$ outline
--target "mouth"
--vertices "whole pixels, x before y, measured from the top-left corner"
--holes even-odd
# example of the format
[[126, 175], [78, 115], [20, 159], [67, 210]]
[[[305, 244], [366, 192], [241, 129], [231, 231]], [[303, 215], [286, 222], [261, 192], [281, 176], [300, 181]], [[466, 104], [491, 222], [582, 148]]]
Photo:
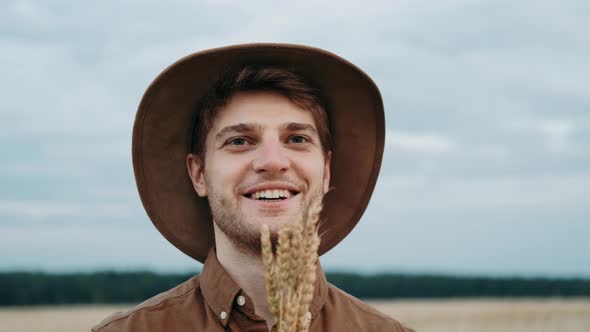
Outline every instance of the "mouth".
[[244, 197], [251, 200], [264, 201], [281, 201], [289, 199], [299, 194], [301, 192], [285, 189], [266, 189], [264, 190], [260, 190], [249, 193], [242, 195]]

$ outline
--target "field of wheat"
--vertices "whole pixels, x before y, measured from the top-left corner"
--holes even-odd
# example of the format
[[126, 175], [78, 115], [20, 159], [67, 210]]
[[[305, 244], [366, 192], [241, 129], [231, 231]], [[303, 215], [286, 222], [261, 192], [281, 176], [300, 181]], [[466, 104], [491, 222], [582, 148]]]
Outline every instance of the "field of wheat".
[[[511, 332], [583, 332], [590, 331], [590, 299], [527, 299], [511, 300], [490, 299], [462, 300], [414, 300], [392, 301], [368, 301], [371, 305], [421, 332], [471, 332], [475, 331], [488, 332], [494, 331]], [[90, 331], [90, 326], [112, 313], [126, 309], [130, 306], [65, 306], [58, 307], [0, 308], [0, 332], [67, 332]]]

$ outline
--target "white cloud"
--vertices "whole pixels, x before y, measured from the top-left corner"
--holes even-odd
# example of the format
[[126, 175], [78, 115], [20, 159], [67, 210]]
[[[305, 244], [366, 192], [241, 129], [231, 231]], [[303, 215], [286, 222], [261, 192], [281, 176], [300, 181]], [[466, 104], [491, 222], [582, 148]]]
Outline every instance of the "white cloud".
[[391, 175], [383, 176], [379, 179], [373, 199], [374, 209], [383, 211], [402, 210], [422, 211], [439, 210], [453, 211], [502, 210], [519, 209], [523, 211], [556, 211], [572, 209], [587, 209], [590, 205], [590, 197], [587, 192], [590, 187], [590, 174], [579, 174], [577, 175], [549, 175], [515, 176], [511, 175], [482, 177], [473, 177], [414, 175], [407, 176]]
[[451, 151], [453, 148], [454, 144], [451, 139], [443, 135], [427, 134], [420, 134], [404, 132], [400, 132], [388, 129], [386, 132], [386, 147], [392, 149], [399, 149], [413, 152], [432, 153], [443, 153]]
[[540, 129], [546, 137], [546, 144], [549, 149], [556, 150], [562, 150], [567, 149], [570, 143], [569, 141], [570, 137], [574, 131], [574, 126], [572, 122], [563, 120], [549, 120], [543, 121], [540, 125]]
[[14, 14], [21, 19], [30, 20], [35, 20], [40, 19], [47, 15], [47, 11], [41, 7], [39, 3], [35, 1], [25, 0], [18, 0], [13, 2], [11, 7], [13, 14]]
[[42, 144], [42, 151], [46, 156], [66, 161], [87, 161], [112, 160], [131, 160], [131, 136], [126, 138], [116, 139], [109, 138], [104, 141], [99, 142], [93, 141], [80, 141], [74, 140], [63, 142], [50, 142]]
[[67, 201], [28, 200], [27, 200], [0, 200], [0, 216], [6, 217], [29, 218], [36, 220], [45, 220], [53, 218], [70, 217], [89, 217], [114, 218], [140, 216], [142, 215], [138, 209], [129, 204], [117, 203], [100, 203], [92, 204]]
[[[529, 135], [536, 141], [541, 143], [547, 152], [551, 153], [556, 152], [575, 152], [580, 142], [575, 142], [571, 137], [580, 129], [579, 125], [583, 125], [583, 120], [578, 126], [572, 119], [566, 118], [551, 118], [534, 116], [527, 112], [524, 112], [519, 115], [513, 116], [502, 125], [513, 134], [523, 136]], [[578, 152], [584, 153], [582, 150]]]

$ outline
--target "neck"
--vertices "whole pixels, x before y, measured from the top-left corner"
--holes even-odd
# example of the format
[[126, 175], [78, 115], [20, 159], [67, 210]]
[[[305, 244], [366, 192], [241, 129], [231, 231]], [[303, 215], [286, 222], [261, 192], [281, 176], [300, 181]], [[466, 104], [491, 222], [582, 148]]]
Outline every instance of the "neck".
[[240, 249], [234, 245], [228, 237], [214, 223], [214, 229], [217, 259], [229, 275], [242, 289], [250, 298], [254, 304], [256, 314], [265, 319], [270, 330], [273, 324], [273, 318], [266, 299], [267, 295], [264, 269], [260, 255], [255, 255]]

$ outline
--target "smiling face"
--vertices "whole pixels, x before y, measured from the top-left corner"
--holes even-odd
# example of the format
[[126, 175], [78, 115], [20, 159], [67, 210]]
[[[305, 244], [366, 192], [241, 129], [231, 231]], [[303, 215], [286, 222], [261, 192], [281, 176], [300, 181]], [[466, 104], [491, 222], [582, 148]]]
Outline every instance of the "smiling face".
[[328, 190], [330, 177], [330, 153], [324, 153], [314, 118], [310, 112], [295, 105], [288, 98], [276, 93], [262, 92], [239, 92], [231, 97], [226, 105], [218, 111], [206, 137], [204, 165], [194, 153], [187, 156], [187, 167], [195, 189], [199, 196], [208, 198], [216, 229], [224, 233], [234, 245], [259, 255], [261, 225], [268, 224], [274, 233], [285, 223], [300, 222], [311, 201], [323, 196]]

